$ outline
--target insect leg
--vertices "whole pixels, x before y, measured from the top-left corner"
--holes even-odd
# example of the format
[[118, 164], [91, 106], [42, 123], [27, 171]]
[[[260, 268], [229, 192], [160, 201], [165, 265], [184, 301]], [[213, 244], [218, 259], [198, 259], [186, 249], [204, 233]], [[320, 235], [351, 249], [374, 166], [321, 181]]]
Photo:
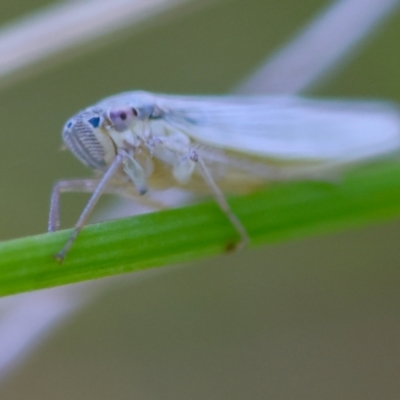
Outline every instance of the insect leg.
[[[112, 163], [99, 182], [85, 208], [79, 218], [75, 226], [74, 230], [62, 249], [54, 256], [60, 264], [65, 257], [66, 254], [77, 237], [79, 233], [85, 224], [86, 220], [90, 215], [94, 207], [105, 190], [108, 183], [123, 162], [125, 157], [125, 152], [119, 152], [116, 156]], [[57, 198], [56, 204], [58, 200]]]
[[58, 230], [60, 226], [60, 194], [67, 192], [84, 192], [93, 193], [100, 181], [96, 179], [78, 179], [76, 180], [68, 180], [58, 181], [53, 187], [50, 203], [50, 208], [48, 224], [48, 232], [52, 232]]
[[211, 189], [215, 199], [220, 208], [225, 214], [233, 226], [239, 234], [241, 239], [240, 243], [236, 247], [236, 249], [242, 249], [248, 244], [250, 240], [247, 232], [245, 228], [241, 222], [231, 209], [224, 195], [214, 180], [209, 170], [202, 159], [196, 151], [192, 151], [190, 158], [198, 164], [201, 174], [203, 178], [207, 184]]

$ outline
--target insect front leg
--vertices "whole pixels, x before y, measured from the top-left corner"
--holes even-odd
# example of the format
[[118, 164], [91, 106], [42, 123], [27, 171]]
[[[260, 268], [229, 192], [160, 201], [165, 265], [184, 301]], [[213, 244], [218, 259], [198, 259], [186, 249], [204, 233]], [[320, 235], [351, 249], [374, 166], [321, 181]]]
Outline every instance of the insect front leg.
[[241, 239], [239, 244], [235, 246], [235, 249], [240, 249], [244, 248], [248, 244], [250, 240], [246, 229], [238, 218], [234, 213], [228, 203], [223, 193], [216, 183], [211, 174], [208, 168], [203, 160], [195, 150], [191, 150], [189, 156], [190, 160], [198, 165], [201, 174], [204, 180], [211, 190], [218, 205], [227, 217], [233, 226], [239, 234]]
[[[60, 264], [64, 259], [66, 254], [79, 234], [101, 196], [106, 190], [107, 185], [118, 169], [127, 157], [127, 153], [124, 151], [119, 151], [108, 169], [103, 176], [98, 182], [89, 201], [79, 218], [72, 233], [62, 249], [58, 253], [53, 256]], [[59, 195], [60, 191], [56, 188], [53, 192], [51, 209], [55, 210], [59, 209]], [[59, 217], [59, 211], [50, 211], [50, 217], [52, 228], [57, 226], [57, 214]]]
[[53, 187], [51, 195], [49, 216], [48, 223], [48, 232], [54, 232], [60, 228], [60, 197], [62, 193], [69, 192], [74, 192], [93, 193], [100, 181], [96, 179], [78, 179], [76, 180], [66, 180], [58, 181]]

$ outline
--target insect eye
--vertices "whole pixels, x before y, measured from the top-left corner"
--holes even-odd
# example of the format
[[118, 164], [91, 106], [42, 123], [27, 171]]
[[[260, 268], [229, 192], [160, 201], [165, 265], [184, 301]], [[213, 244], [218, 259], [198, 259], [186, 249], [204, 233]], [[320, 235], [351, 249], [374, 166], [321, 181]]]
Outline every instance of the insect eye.
[[116, 131], [121, 132], [127, 130], [133, 122], [135, 118], [138, 114], [136, 109], [128, 107], [117, 107], [119, 108], [114, 108], [109, 111], [109, 119], [113, 127]]
[[108, 151], [107, 142], [97, 135], [94, 128], [100, 127], [101, 117], [90, 115], [83, 113], [77, 115], [65, 125], [62, 135], [64, 142], [67, 146], [78, 159], [88, 166], [94, 169], [103, 169], [106, 165], [106, 151]]

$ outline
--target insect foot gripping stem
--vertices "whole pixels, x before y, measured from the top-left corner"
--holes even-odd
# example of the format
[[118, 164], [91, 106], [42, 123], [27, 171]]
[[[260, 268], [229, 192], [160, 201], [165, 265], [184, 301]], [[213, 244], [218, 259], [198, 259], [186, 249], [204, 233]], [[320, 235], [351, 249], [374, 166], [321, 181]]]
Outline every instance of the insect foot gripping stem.
[[62, 249], [57, 253], [53, 256], [58, 262], [60, 264], [62, 263], [67, 253], [79, 234], [81, 230], [85, 224], [92, 211], [105, 189], [110, 180], [121, 165], [125, 158], [126, 154], [125, 150], [118, 153], [108, 169], [98, 184], [85, 208], [79, 218], [75, 226], [74, 230]]
[[218, 205], [223, 212], [231, 223], [240, 236], [240, 242], [236, 244], [229, 243], [226, 247], [226, 250], [229, 252], [236, 250], [240, 250], [244, 248], [249, 244], [250, 240], [249, 236], [246, 229], [243, 225], [239, 219], [234, 213], [230, 207], [224, 195], [213, 179], [207, 167], [201, 157], [194, 151], [192, 151], [191, 158], [194, 161], [198, 163], [203, 178], [211, 190]]

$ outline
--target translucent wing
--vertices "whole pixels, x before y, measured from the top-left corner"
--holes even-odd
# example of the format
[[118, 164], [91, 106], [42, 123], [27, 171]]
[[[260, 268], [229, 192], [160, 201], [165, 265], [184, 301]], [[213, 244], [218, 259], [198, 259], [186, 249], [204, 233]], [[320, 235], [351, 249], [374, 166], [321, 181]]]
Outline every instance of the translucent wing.
[[314, 100], [295, 97], [274, 97], [270, 96], [252, 97], [190, 97], [155, 95], [156, 104], [166, 113], [162, 116], [171, 128], [183, 131], [194, 140], [211, 146], [278, 160], [316, 160], [332, 162], [349, 162], [397, 151], [400, 147], [400, 116], [398, 108], [390, 103], [379, 102]]

